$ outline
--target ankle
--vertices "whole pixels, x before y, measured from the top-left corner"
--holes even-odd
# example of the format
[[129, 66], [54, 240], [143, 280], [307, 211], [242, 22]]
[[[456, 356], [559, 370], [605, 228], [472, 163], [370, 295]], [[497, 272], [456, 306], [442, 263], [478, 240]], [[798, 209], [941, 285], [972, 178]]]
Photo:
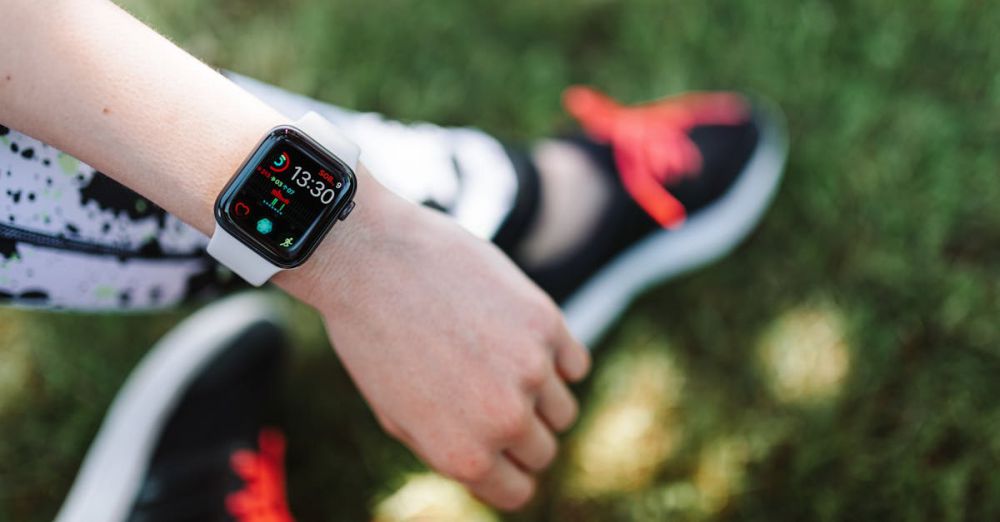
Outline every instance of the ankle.
[[540, 199], [535, 219], [514, 252], [516, 257], [526, 267], [537, 267], [574, 251], [579, 244], [587, 238], [601, 216], [608, 201], [609, 181], [605, 175], [584, 150], [569, 142], [560, 140], [544, 140], [536, 145], [532, 152], [532, 158], [539, 175]]

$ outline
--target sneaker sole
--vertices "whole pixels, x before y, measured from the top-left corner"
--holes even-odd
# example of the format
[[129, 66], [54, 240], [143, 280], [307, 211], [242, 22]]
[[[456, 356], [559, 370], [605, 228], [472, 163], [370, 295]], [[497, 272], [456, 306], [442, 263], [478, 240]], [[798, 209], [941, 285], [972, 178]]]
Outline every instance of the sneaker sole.
[[654, 232], [620, 254], [599, 271], [563, 302], [562, 308], [571, 332], [585, 345], [592, 348], [639, 294], [658, 284], [712, 262], [727, 254], [749, 234], [760, 220], [777, 190], [787, 154], [787, 139], [781, 112], [764, 104], [761, 141], [731, 189], [718, 200], [689, 218], [680, 229]]
[[189, 317], [172, 330], [155, 345], [132, 372], [115, 398], [95, 439], [87, 453], [76, 479], [57, 517], [55, 522], [112, 522], [125, 520], [138, 493], [162, 429], [189, 386], [205, 367], [243, 331], [255, 324], [268, 323], [280, 326], [278, 309], [273, 300], [257, 292], [231, 297], [209, 306]]

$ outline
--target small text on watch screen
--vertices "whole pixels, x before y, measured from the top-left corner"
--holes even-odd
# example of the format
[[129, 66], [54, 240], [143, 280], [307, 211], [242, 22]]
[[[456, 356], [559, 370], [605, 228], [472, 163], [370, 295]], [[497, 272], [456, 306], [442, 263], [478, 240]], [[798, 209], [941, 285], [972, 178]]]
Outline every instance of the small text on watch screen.
[[275, 144], [251, 173], [230, 201], [228, 212], [235, 224], [250, 235], [278, 252], [285, 252], [287, 257], [293, 257], [327, 207], [335, 202], [343, 187], [342, 175], [323, 168], [290, 141], [282, 140]]

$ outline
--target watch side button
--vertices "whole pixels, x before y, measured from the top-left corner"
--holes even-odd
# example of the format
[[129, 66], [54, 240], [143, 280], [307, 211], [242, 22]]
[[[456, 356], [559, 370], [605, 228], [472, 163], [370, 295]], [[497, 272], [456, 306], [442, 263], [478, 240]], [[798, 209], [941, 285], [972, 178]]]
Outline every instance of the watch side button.
[[354, 209], [356, 205], [355, 201], [351, 200], [348, 204], [341, 212], [338, 217], [339, 220], [345, 220]]

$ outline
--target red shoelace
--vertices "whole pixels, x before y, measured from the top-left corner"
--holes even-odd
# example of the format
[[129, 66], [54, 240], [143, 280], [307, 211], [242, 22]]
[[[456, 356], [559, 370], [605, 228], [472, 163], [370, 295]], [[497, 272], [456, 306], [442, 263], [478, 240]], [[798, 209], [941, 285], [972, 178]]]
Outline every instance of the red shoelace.
[[259, 435], [258, 442], [260, 450], [256, 452], [249, 450], [241, 450], [234, 453], [231, 458], [232, 469], [245, 483], [244, 489], [230, 494], [225, 501], [227, 510], [238, 522], [294, 522], [287, 503], [285, 488], [284, 457], [286, 444], [283, 435], [278, 430], [264, 429]]
[[623, 106], [611, 98], [591, 88], [576, 86], [566, 90], [562, 100], [568, 113], [576, 119], [591, 138], [598, 142], [611, 146], [622, 183], [635, 202], [663, 227], [675, 228], [681, 225], [686, 217], [685, 207], [665, 187], [686, 177], [698, 175], [702, 167], [701, 153], [688, 134], [693, 127], [708, 125], [736, 125], [747, 121], [750, 112], [746, 103], [739, 95], [727, 93], [691, 93], [633, 107]]

